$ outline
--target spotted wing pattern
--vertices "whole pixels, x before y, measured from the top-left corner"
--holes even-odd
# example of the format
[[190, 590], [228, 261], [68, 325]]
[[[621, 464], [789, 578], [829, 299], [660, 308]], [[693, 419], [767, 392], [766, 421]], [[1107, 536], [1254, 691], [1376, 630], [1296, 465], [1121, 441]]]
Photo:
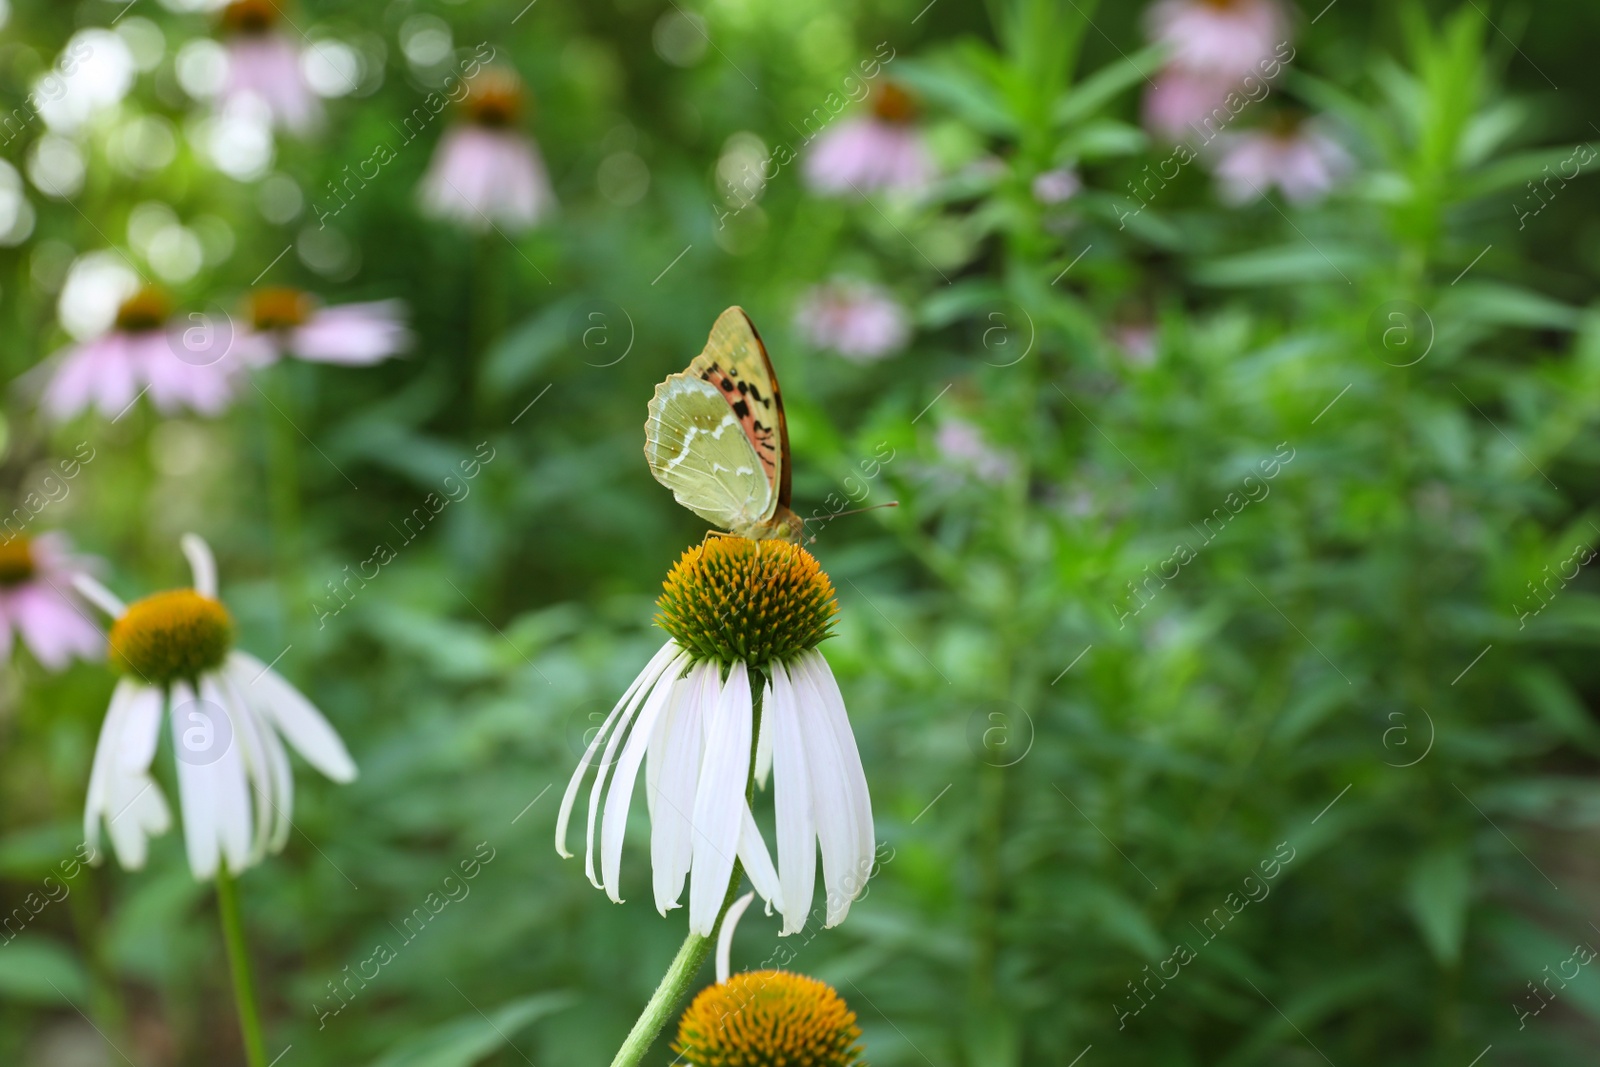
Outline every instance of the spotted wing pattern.
[[731, 307], [719, 315], [705, 347], [686, 370], [659, 384], [649, 406], [645, 451], [653, 475], [673, 492], [678, 502], [706, 520], [741, 536], [798, 539], [799, 523], [789, 510], [789, 460], [786, 424], [775, 374], [756, 329], [741, 308]]

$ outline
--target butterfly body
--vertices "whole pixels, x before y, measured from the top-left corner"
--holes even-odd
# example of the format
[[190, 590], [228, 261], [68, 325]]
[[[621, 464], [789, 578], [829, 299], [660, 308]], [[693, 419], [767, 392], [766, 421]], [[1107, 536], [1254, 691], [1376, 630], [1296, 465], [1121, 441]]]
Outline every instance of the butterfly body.
[[754, 325], [739, 307], [731, 307], [719, 315], [704, 349], [684, 371], [670, 376], [656, 387], [646, 424], [645, 453], [653, 476], [672, 491], [679, 504], [738, 537], [799, 542], [803, 533], [802, 521], [790, 508], [790, 460], [786, 422], [776, 376]]

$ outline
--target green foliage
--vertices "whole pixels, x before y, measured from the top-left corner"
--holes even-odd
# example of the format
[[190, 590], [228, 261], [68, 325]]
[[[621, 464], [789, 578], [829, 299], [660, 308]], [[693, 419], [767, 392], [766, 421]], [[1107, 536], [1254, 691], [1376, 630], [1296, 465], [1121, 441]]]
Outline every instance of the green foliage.
[[[71, 203], [26, 190], [38, 220], [25, 244], [0, 250], [0, 369], [10, 381], [0, 478], [18, 501], [83, 440], [97, 456], [39, 520], [109, 561], [108, 583], [130, 598], [185, 582], [176, 536], [193, 528], [215, 545], [238, 646], [271, 661], [327, 713], [361, 768], [356, 783], [335, 787], [299, 761], [289, 848], [238, 881], [280, 1067], [607, 1063], [681, 940], [686, 918], [651, 907], [646, 805], [634, 804], [619, 907], [551, 847], [557, 801], [591, 733], [664, 638], [650, 623], [662, 576], [704, 528], [649, 477], [640, 449], [651, 388], [698, 352], [717, 313], [739, 303], [760, 326], [785, 389], [800, 515], [898, 499], [898, 508], [826, 523], [811, 547], [839, 591], [838, 633], [822, 645], [843, 689], [871, 787], [882, 865], [844, 925], [784, 940], [754, 908], [741, 925], [734, 967], [759, 967], [780, 948], [849, 1001], [872, 1064], [1075, 1064], [1277, 1064], [1441, 1065], [1590, 1063], [1600, 1012], [1594, 969], [1531, 997], [1593, 931], [1598, 592], [1582, 558], [1600, 545], [1600, 329], [1587, 175], [1542, 185], [1596, 135], [1583, 124], [1585, 9], [1541, 4], [1527, 32], [1491, 5], [1305, 5], [1295, 59], [1249, 125], [1286, 101], [1329, 122], [1356, 162], [1348, 182], [1322, 203], [1221, 205], [1200, 160], [1141, 202], [1129, 192], [1171, 150], [1140, 129], [1138, 97], [1165, 57], [1142, 44], [1137, 11], [1081, 2], [710, 4], [680, 66], [658, 55], [689, 8], [646, 5], [304, 3], [292, 17], [311, 36], [350, 40], [382, 78], [328, 104], [329, 127], [312, 142], [280, 137], [272, 167], [305, 201], [289, 222], [263, 215], [264, 183], [220, 177], [190, 135], [203, 110], [177, 86], [174, 56], [211, 21], [149, 3], [118, 20], [160, 30], [165, 50], [113, 116], [81, 136], [89, 179]], [[212, 893], [189, 876], [178, 830], [156, 841], [144, 871], [84, 867], [70, 876], [91, 756], [113, 680], [97, 663], [53, 675], [18, 651], [0, 693], [0, 902], [30, 917], [0, 952], [0, 1062], [35, 1064], [92, 1018], [138, 1064], [237, 1063], [238, 1042]], [[344, 301], [404, 298], [419, 341], [406, 359], [355, 369], [283, 361], [261, 372], [226, 417], [41, 420], [36, 367], [68, 340], [54, 317], [64, 262], [127, 239], [136, 206], [162, 202], [198, 232], [222, 219], [233, 247], [175, 289], [183, 308], [232, 308], [260, 275]], [[444, 19], [459, 50], [487, 42], [526, 79], [562, 210], [530, 234], [466, 234], [417, 213], [415, 189], [445, 120], [405, 147], [321, 229], [316, 206], [430, 91], [399, 45], [422, 17]], [[744, 203], [718, 169], [746, 136], [805, 155], [806, 121], [886, 41], [885, 76], [916, 90], [945, 177], [922, 199], [828, 200], [808, 193], [796, 160]], [[839, 274], [885, 283], [918, 327], [906, 352], [872, 364], [812, 349], [791, 320], [803, 290]], [[78, 27], [109, 25], [121, 4], [15, 2], [0, 56], [0, 96], [14, 109]], [[169, 124], [177, 158], [147, 176], [114, 167], [118, 130], [138, 116]], [[1072, 164], [1084, 189], [1056, 206], [1032, 195], [1034, 178]], [[638, 160], [650, 176], [640, 199], [608, 194], [601, 176]], [[443, 887], [480, 848], [493, 852], [458, 900]], [[46, 131], [33, 122], [3, 152], [22, 168]], [[414, 537], [399, 530], [430, 498], [448, 500]], [[169, 738], [156, 774], [175, 802]], [[34, 911], [46, 877], [70, 892]], [[950, 445], [970, 431], [988, 460]]]

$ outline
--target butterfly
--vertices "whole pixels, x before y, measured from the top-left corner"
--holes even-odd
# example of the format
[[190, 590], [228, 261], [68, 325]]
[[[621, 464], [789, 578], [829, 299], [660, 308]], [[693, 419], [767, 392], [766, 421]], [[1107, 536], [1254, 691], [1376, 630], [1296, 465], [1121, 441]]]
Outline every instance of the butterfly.
[[654, 478], [672, 491], [677, 502], [697, 515], [736, 536], [754, 540], [773, 539], [798, 543], [804, 534], [802, 519], [791, 510], [790, 452], [784, 411], [776, 375], [756, 328], [744, 311], [735, 305], [718, 316], [703, 351], [682, 371], [659, 383], [649, 404], [644, 451]]

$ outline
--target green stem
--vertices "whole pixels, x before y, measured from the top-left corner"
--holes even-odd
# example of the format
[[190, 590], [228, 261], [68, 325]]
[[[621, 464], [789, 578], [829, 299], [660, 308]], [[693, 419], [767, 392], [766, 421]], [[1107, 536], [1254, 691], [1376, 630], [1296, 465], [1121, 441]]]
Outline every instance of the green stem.
[[300, 541], [300, 485], [298, 467], [299, 430], [295, 429], [293, 384], [290, 379], [291, 367], [280, 365], [265, 376], [269, 409], [261, 409], [265, 421], [270, 510], [274, 545], [278, 558], [280, 606], [283, 628], [288, 629], [293, 611], [301, 607], [299, 599], [303, 589], [300, 567], [302, 556]]
[[[734, 901], [743, 879], [742, 863], [735, 860], [729, 884], [710, 935], [704, 936], [689, 932], [650, 1000], [630, 1031], [612, 1062], [611, 1067], [633, 1067], [640, 1062], [664, 1027], [677, 1012], [695, 980], [699, 970], [715, 944], [727, 913]], [[749, 675], [753, 705], [750, 761], [746, 792], [747, 804], [753, 799], [755, 779], [755, 755], [761, 720], [764, 675], [753, 669]]]
[[219, 868], [216, 878], [218, 907], [228, 956], [243, 1043], [248, 1067], [268, 1067], [263, 1034], [255, 993], [255, 986], [245, 938], [235, 883], [224, 862]]

